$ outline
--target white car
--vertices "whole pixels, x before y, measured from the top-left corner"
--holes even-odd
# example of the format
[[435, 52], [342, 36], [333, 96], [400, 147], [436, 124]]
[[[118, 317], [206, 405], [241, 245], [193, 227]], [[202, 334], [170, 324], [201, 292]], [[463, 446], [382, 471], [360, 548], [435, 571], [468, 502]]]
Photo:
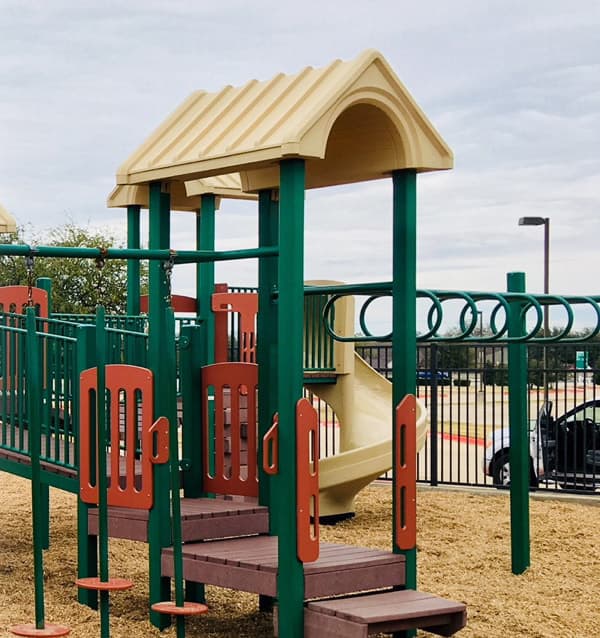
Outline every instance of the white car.
[[[555, 419], [551, 416], [552, 402], [544, 403], [536, 420], [530, 421], [529, 434], [530, 460], [530, 485], [537, 486], [540, 478], [557, 481], [560, 486], [566, 488], [593, 489], [600, 486], [600, 398], [579, 405]], [[496, 429], [487, 442], [483, 463], [485, 474], [492, 477], [494, 484], [499, 487], [508, 485], [510, 481], [510, 448], [509, 427]]]

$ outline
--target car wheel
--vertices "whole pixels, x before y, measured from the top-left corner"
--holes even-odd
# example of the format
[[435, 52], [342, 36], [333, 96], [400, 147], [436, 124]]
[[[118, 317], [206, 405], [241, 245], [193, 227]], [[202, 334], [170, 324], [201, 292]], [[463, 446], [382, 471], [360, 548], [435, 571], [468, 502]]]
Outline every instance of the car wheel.
[[503, 450], [496, 455], [492, 463], [492, 476], [494, 485], [499, 487], [504, 486], [508, 486], [510, 483], [510, 473], [509, 454], [508, 450]]

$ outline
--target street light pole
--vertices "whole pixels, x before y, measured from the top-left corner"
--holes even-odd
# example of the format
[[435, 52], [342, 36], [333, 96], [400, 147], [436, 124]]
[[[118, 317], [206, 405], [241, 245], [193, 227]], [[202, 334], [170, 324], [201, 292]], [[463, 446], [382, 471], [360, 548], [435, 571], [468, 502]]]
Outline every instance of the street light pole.
[[[546, 217], [521, 217], [518, 222], [519, 226], [544, 226], [544, 291], [545, 296], [549, 294], [549, 248], [550, 226], [550, 218]], [[544, 401], [548, 401], [548, 384], [547, 355], [546, 346], [544, 343], [543, 350], [543, 365]], [[548, 337], [550, 333], [549, 328], [549, 306], [544, 304], [544, 329], [543, 327], [544, 338]]]

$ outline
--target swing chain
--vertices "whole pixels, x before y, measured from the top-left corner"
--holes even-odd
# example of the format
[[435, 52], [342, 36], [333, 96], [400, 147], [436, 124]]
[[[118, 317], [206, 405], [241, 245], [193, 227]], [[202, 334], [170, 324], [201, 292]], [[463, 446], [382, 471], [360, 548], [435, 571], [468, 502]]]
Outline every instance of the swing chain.
[[34, 305], [33, 295], [34, 273], [34, 255], [35, 249], [31, 249], [33, 250], [25, 257], [25, 262], [27, 273], [27, 307], [33, 307]]
[[170, 254], [168, 261], [163, 262], [163, 268], [165, 272], [165, 278], [167, 286], [167, 293], [165, 297], [165, 301], [170, 305], [172, 296], [172, 276], [173, 268], [175, 264], [175, 258], [177, 255], [176, 251], [171, 249], [169, 254]]

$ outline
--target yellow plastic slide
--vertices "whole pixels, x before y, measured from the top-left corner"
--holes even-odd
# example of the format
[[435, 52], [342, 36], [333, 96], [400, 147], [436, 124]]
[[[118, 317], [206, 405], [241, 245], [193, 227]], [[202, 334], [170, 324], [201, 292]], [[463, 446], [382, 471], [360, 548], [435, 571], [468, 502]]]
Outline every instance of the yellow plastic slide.
[[[306, 385], [312, 392], [331, 406], [339, 421], [339, 453], [319, 460], [320, 517], [343, 517], [354, 513], [354, 500], [357, 493], [377, 478], [392, 468], [392, 384], [374, 369], [355, 352], [353, 343], [335, 342], [336, 384], [315, 383]], [[335, 333], [342, 335], [353, 334], [354, 318], [354, 299], [345, 298], [336, 303], [335, 322]], [[417, 451], [423, 447], [429, 427], [428, 412], [423, 403], [417, 399]], [[306, 282], [310, 285], [328, 284], [333, 282]]]

